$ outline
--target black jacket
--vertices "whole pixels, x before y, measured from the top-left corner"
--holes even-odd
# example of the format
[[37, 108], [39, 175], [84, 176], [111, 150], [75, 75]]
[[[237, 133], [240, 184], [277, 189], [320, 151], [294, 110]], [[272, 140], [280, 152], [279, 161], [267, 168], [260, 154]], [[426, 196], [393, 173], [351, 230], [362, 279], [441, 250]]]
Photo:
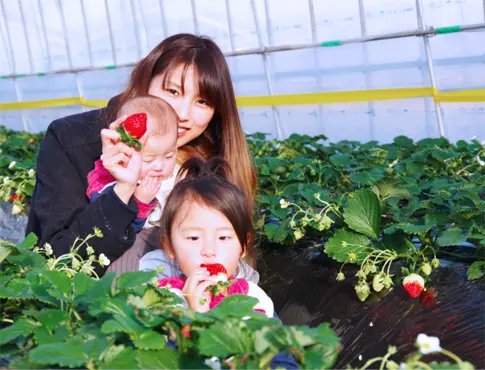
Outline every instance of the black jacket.
[[[51, 244], [56, 256], [68, 253], [76, 238], [84, 238], [93, 232], [93, 227], [98, 227], [104, 234], [103, 238], [91, 238], [88, 243], [95, 249], [97, 255], [104, 253], [112, 262], [121, 256], [134, 242], [136, 235], [130, 226], [139, 211], [133, 197], [127, 206], [113, 192], [104, 194], [90, 204], [86, 194], [88, 172], [94, 168], [94, 162], [101, 156], [101, 142], [100, 131], [108, 125], [103, 117], [106, 108], [74, 115], [59, 119], [51, 123], [41, 144], [37, 160], [36, 183], [33, 193], [26, 234], [35, 233], [39, 239], [38, 245]], [[85, 246], [79, 253], [85, 257]], [[103, 272], [102, 268], [96, 271]]]

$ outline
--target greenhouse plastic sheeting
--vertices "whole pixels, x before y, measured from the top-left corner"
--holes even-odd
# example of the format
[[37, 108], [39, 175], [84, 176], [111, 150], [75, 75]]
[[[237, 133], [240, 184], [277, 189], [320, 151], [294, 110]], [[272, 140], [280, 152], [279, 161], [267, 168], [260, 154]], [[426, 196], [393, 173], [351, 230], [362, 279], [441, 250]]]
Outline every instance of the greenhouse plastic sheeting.
[[[197, 33], [210, 36], [225, 52], [253, 49], [263, 46], [295, 45], [363, 37], [364, 28], [367, 36], [413, 30], [419, 27], [415, 0], [362, 0], [363, 20], [357, 0], [315, 0], [311, 1], [259, 0], [254, 2], [259, 23], [255, 25], [251, 0], [197, 0], [142, 0], [70, 0], [2, 0], [0, 24], [0, 74], [7, 77], [0, 79], [0, 103], [79, 97], [89, 100], [106, 100], [123, 90], [132, 67], [106, 69], [102, 67], [134, 64], [166, 36], [181, 32]], [[432, 87], [423, 37], [410, 36], [378, 41], [268, 53], [268, 68], [272, 92], [268, 85], [263, 57], [259, 54], [228, 57], [237, 96], [252, 96], [401, 88]], [[316, 135], [325, 134], [333, 141], [345, 139], [362, 141], [375, 140], [387, 142], [397, 135], [407, 135], [414, 139], [440, 136], [434, 97], [325, 104], [284, 105], [273, 107], [241, 106], [240, 113], [246, 132], [264, 131], [274, 136], [286, 137], [293, 133]], [[475, 31], [451, 33], [429, 37], [437, 90], [442, 91], [485, 89], [485, 29]], [[485, 101], [471, 102], [440, 103], [444, 133], [450, 140], [477, 138], [485, 141]], [[423, 0], [424, 25], [436, 27], [485, 23], [483, 0]], [[54, 119], [93, 108], [75, 106], [13, 110], [0, 110], [0, 124], [17, 130], [42, 131]], [[72, 73], [11, 78], [15, 75], [43, 73], [70, 69]], [[107, 25], [108, 13], [113, 37], [113, 51]], [[101, 67], [94, 71], [74, 72], [84, 67]], [[310, 5], [315, 13], [314, 31], [311, 26]]]

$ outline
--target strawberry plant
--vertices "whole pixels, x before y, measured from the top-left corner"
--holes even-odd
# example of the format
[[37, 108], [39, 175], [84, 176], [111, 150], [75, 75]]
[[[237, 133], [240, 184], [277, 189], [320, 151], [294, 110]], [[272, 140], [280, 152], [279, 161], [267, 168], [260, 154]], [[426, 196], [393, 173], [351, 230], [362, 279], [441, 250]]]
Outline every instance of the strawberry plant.
[[[327, 143], [325, 136], [292, 135], [286, 140], [267, 140], [265, 133], [248, 134], [248, 145], [253, 154], [258, 174], [258, 184], [255, 220], [259, 242], [266, 240], [283, 245], [290, 245], [301, 239], [312, 239], [332, 258], [343, 264], [359, 264], [355, 287], [359, 298], [365, 300], [372, 291], [380, 292], [397, 285], [406, 276], [412, 273], [420, 274], [426, 280], [442, 257], [453, 255], [453, 247], [465, 245], [473, 247], [474, 255], [465, 257], [471, 263], [468, 272], [469, 280], [485, 277], [485, 143], [474, 140], [467, 142], [460, 140], [454, 145], [444, 138], [423, 139], [417, 142], [403, 136], [396, 137], [392, 143], [380, 144], [374, 141], [366, 143], [345, 140], [337, 143]], [[42, 134], [34, 135], [14, 132], [0, 127], [0, 198], [15, 205], [11, 210], [16, 213], [26, 213], [35, 178], [34, 173], [35, 157]], [[335, 277], [340, 280], [346, 278], [344, 268]]]
[[[0, 247], [0, 366], [11, 368], [75, 368], [101, 369], [124, 368], [128, 369], [173, 368], [269, 368], [273, 356], [281, 352], [291, 353], [302, 368], [331, 368], [336, 360], [339, 341], [326, 323], [314, 328], [303, 326], [283, 326], [279, 320], [267, 318], [264, 314], [252, 311], [257, 299], [240, 295], [229, 296], [211, 311], [201, 314], [178, 306], [180, 299], [166, 288], [157, 288], [156, 271], [124, 273], [115, 280], [115, 273], [109, 273], [98, 279], [92, 269], [93, 263], [110, 264], [104, 256], [94, 257], [94, 251], [89, 251], [89, 238], [102, 237], [98, 229], [84, 240], [77, 240], [70, 253], [57, 257], [53, 256], [50, 246], [35, 247], [36, 239], [31, 233], [19, 246], [4, 242]], [[84, 262], [78, 254], [79, 248], [86, 248], [89, 258]]]

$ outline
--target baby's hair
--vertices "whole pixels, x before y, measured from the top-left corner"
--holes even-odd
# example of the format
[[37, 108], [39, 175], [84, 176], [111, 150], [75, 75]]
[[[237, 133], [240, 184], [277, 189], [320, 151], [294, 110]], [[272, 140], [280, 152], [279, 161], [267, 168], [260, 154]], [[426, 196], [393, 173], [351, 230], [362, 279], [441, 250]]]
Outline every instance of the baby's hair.
[[171, 130], [176, 129], [178, 125], [178, 118], [176, 113], [170, 104], [169, 104], [162, 99], [151, 95], [138, 95], [138, 96], [131, 98], [121, 106], [117, 113], [116, 118], [118, 118], [124, 115], [129, 115], [144, 112], [151, 117], [154, 124], [152, 127], [148, 127], [147, 130], [154, 134], [163, 135], [167, 134]]
[[252, 212], [244, 192], [228, 180], [230, 172], [227, 162], [217, 157], [207, 161], [197, 158], [193, 158], [186, 161], [182, 166], [179, 172], [179, 179], [184, 176], [175, 186], [168, 197], [165, 205], [160, 224], [161, 228], [161, 237], [162, 247], [166, 249], [172, 246], [171, 238], [174, 221], [184, 202], [194, 201], [209, 208], [219, 211], [227, 218], [232, 225], [239, 241], [249, 261], [253, 262], [252, 234], [253, 236]]

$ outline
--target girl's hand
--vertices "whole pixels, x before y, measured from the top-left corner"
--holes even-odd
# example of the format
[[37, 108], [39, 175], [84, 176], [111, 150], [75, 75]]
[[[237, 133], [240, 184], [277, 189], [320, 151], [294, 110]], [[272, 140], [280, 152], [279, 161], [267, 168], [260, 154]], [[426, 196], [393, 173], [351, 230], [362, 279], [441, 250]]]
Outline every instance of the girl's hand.
[[155, 177], [147, 175], [136, 188], [134, 194], [137, 199], [142, 202], [148, 204], [152, 202], [159, 190], [161, 186], [161, 182], [159, 177]]
[[208, 312], [210, 308], [210, 303], [212, 296], [211, 292], [206, 290], [207, 288], [217, 284], [212, 280], [210, 280], [209, 272], [204, 268], [196, 268], [188, 277], [182, 291], [190, 308], [197, 312]]

